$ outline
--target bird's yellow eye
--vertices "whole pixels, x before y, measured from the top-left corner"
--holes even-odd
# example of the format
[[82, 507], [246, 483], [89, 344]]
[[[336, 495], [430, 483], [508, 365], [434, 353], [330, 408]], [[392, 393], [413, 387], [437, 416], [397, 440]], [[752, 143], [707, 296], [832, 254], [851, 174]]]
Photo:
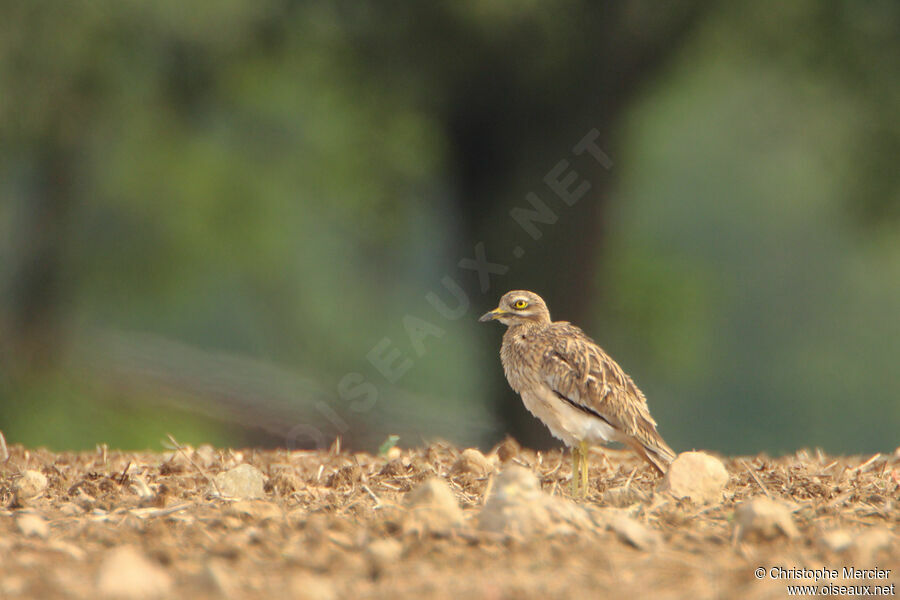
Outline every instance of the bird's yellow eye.
[[528, 302], [524, 300], [520, 299], [521, 300], [517, 300], [514, 304], [514, 308], [518, 310], [520, 310], [524, 309], [528, 306]]

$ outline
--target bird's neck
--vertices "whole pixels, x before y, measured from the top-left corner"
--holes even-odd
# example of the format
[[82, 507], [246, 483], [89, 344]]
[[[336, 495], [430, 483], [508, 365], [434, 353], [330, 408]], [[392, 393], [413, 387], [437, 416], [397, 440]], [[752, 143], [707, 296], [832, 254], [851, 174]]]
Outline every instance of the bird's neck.
[[547, 322], [526, 320], [513, 324], [508, 327], [505, 336], [506, 337], [512, 338], [516, 336], [526, 334], [544, 329], [551, 323]]

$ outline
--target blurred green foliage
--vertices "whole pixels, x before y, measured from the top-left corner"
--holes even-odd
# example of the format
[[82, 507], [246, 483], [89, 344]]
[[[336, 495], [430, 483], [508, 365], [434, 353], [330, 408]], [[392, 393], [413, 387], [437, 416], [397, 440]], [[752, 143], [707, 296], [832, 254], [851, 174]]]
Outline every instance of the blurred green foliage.
[[[632, 361], [659, 377], [645, 386], [658, 417], [684, 446], [725, 448], [748, 452], [760, 447], [775, 452], [794, 450], [798, 444], [852, 451], [889, 449], [897, 444], [896, 428], [900, 420], [900, 385], [894, 364], [900, 352], [900, 239], [896, 222], [856, 220], [864, 212], [875, 218], [874, 207], [859, 210], [873, 190], [860, 184], [856, 171], [864, 161], [870, 130], [860, 124], [872, 117], [871, 106], [884, 101], [821, 75], [818, 69], [774, 64], [768, 56], [750, 56], [738, 45], [704, 65], [701, 59], [720, 34], [722, 23], [714, 22], [686, 51], [671, 77], [683, 84], [661, 89], [634, 109], [620, 163], [623, 169], [610, 245], [605, 250], [604, 275], [618, 282], [601, 317], [612, 336], [636, 356]], [[896, 202], [898, 177], [895, 170], [878, 172], [877, 190], [891, 189]], [[884, 128], [897, 128], [897, 116], [881, 115]], [[890, 199], [880, 198], [878, 213], [895, 210]], [[632, 335], [636, 331], [651, 332], [644, 340]]]
[[[169, 432], [184, 443], [311, 444], [310, 430], [374, 451], [390, 433], [408, 446], [439, 435], [462, 444], [490, 444], [507, 432], [539, 445], [533, 424], [500, 377], [498, 332], [473, 322], [507, 288], [528, 287], [545, 295], [556, 318], [578, 322], [617, 358], [645, 390], [662, 432], [675, 448], [703, 447], [730, 452], [783, 451], [814, 444], [840, 452], [892, 450], [900, 417], [900, 383], [893, 365], [900, 353], [900, 195], [895, 161], [900, 149], [900, 8], [894, 2], [686, 3], [661, 9], [647, 2], [612, 3], [564, 0], [540, 3], [437, 2], [411, 5], [237, 0], [190, 4], [163, 2], [4, 3], [0, 9], [0, 427], [10, 441], [58, 448], [153, 447]], [[593, 191], [571, 210], [555, 202], [561, 220], [482, 295], [477, 278], [457, 266], [480, 240], [499, 262], [522, 234], [508, 214], [531, 190], [547, 197], [542, 178], [593, 127], [616, 165], [610, 172], [578, 162]], [[472, 303], [464, 319], [443, 320], [425, 298], [429, 291], [450, 298], [440, 282], [445, 275], [457, 279]], [[384, 337], [413, 367], [397, 382], [387, 381], [366, 357]], [[375, 387], [372, 404], [338, 389], [349, 372]], [[436, 327], [418, 353], [403, 322], [410, 315]]]

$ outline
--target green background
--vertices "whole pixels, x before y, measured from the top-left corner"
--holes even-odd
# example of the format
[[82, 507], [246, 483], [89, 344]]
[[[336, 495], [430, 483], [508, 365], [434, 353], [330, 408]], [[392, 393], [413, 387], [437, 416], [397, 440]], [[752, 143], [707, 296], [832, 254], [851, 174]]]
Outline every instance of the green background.
[[[545, 296], [554, 317], [578, 323], [623, 365], [646, 394], [663, 435], [676, 450], [703, 448], [731, 453], [782, 452], [817, 446], [833, 452], [892, 451], [900, 442], [900, 186], [900, 5], [894, 2], [686, 2], [672, 8], [648, 2], [524, 2], [344, 3], [231, 0], [210, 3], [99, 1], [2, 3], [0, 19], [0, 427], [9, 442], [65, 448], [157, 448], [169, 432], [182, 442], [293, 447], [327, 444], [340, 434], [345, 445], [372, 451], [391, 433], [410, 446], [442, 436], [458, 444], [490, 446], [508, 433], [538, 448], [553, 443], [505, 384], [499, 362], [500, 327], [475, 322], [508, 289], [529, 288]], [[544, 176], [563, 159], [592, 189], [569, 207], [548, 189]], [[528, 193], [537, 194], [557, 218], [534, 241], [510, 216], [511, 209], [529, 207]], [[393, 382], [367, 357], [384, 337], [410, 368]], [[488, 260], [509, 267], [483, 289], [476, 272], [461, 265], [482, 242]], [[450, 277], [469, 300], [460, 318], [447, 319], [426, 299], [430, 291], [454, 306], [443, 278]], [[593, 129], [612, 166], [608, 169], [571, 148]], [[409, 338], [409, 325], [424, 336], [418, 346]]]

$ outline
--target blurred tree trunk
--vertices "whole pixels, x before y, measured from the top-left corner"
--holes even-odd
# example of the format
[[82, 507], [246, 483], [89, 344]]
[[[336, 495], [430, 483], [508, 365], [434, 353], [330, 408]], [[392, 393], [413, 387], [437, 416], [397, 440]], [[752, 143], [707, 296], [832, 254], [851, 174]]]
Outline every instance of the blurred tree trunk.
[[27, 196], [22, 202], [16, 235], [22, 240], [16, 262], [11, 269], [9, 320], [10, 334], [5, 351], [9, 354], [9, 363], [15, 372], [26, 373], [49, 366], [57, 359], [61, 343], [61, 304], [63, 299], [65, 242], [67, 238], [67, 223], [71, 213], [73, 199], [70, 154], [65, 148], [51, 142], [42, 147], [35, 166], [25, 187]]
[[[597, 296], [596, 267], [602, 248], [606, 199], [614, 182], [615, 166], [609, 171], [587, 156], [576, 158], [571, 150], [592, 128], [601, 131], [597, 143], [615, 163], [614, 136], [633, 98], [668, 62], [705, 13], [706, 2], [687, 3], [666, 13], [634, 11], [608, 3], [584, 3], [579, 6], [584, 18], [578, 22], [581, 31], [572, 31], [549, 81], [536, 82], [525, 73], [515, 74], [521, 55], [501, 45], [478, 49], [485, 55], [474, 63], [479, 69], [460, 78], [448, 104], [452, 109], [447, 119], [460, 188], [457, 194], [459, 215], [466, 228], [469, 250], [478, 242], [485, 242], [489, 261], [511, 265], [508, 275], [492, 277], [492, 289], [483, 296], [475, 276], [465, 279], [469, 294], [486, 311], [509, 289], [529, 288], [546, 298], [554, 320], [569, 320], [589, 330]], [[526, 444], [538, 448], [554, 444], [545, 427], [529, 415], [506, 383], [498, 363], [494, 367], [490, 395], [496, 399], [495, 411], [502, 429]], [[544, 176], [561, 160], [567, 160], [580, 178], [592, 184], [589, 193], [571, 208], [562, 203], [544, 183]], [[508, 213], [514, 207], [531, 208], [525, 196], [529, 191], [538, 195], [560, 219], [552, 225], [540, 225], [543, 236], [533, 243]], [[484, 344], [497, 344], [497, 335], [485, 330]], [[521, 260], [511, 254], [517, 245], [526, 249]], [[519, 189], [509, 190], [509, 182], [519, 182]], [[522, 47], [529, 50], [527, 39]]]

